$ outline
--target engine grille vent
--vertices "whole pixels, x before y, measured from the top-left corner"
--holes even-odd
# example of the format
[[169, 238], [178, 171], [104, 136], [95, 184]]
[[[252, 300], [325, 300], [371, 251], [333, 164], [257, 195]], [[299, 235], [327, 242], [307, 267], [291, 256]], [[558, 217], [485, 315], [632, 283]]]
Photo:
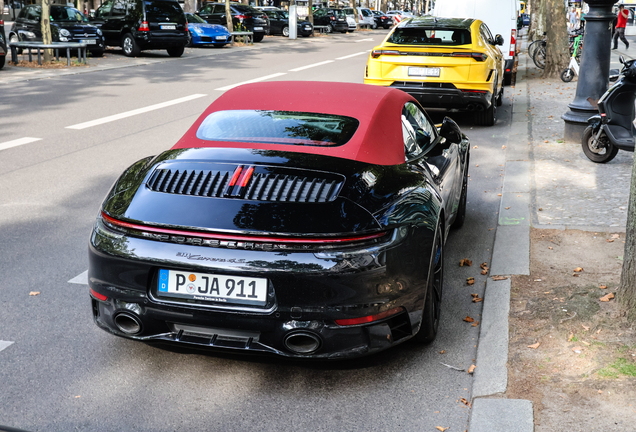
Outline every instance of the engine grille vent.
[[239, 182], [233, 183], [236, 179], [235, 171], [211, 170], [188, 170], [156, 169], [146, 184], [152, 191], [172, 194], [211, 197], [238, 198], [257, 201], [280, 202], [323, 203], [335, 200], [342, 186], [343, 181], [335, 178], [323, 178], [312, 176], [293, 175], [281, 173], [258, 172], [260, 168], [246, 179], [239, 178]]

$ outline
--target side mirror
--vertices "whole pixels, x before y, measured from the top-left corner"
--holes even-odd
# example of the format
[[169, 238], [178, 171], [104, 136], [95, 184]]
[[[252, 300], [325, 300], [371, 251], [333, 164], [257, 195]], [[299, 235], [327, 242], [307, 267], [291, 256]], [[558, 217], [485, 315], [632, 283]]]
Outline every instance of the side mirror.
[[460, 144], [462, 140], [462, 133], [458, 125], [449, 117], [445, 117], [440, 128], [439, 132], [440, 136], [444, 138], [450, 143]]
[[501, 34], [497, 34], [495, 37], [495, 45], [503, 46], [504, 42], [504, 40]]

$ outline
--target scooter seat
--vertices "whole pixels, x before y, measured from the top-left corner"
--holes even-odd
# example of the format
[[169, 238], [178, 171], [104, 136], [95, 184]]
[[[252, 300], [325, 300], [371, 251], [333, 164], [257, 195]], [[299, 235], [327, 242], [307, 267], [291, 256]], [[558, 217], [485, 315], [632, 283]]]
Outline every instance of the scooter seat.
[[628, 130], [620, 126], [616, 125], [607, 125], [605, 130], [606, 130], [608, 137], [612, 143], [614, 143], [617, 147], [622, 149], [633, 150], [635, 145], [634, 135], [631, 130]]

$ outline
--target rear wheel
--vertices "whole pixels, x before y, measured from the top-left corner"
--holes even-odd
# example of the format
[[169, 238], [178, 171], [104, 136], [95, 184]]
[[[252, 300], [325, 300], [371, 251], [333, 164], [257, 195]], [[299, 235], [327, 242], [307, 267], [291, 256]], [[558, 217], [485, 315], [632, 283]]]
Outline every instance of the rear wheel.
[[0, 68], [1, 70], [4, 66], [5, 62], [5, 57], [7, 56], [0, 56]]
[[167, 49], [167, 53], [172, 57], [181, 57], [184, 52], [184, 47], [172, 47]]
[[502, 86], [501, 90], [497, 98], [497, 102], [496, 106], [498, 107], [502, 106], [503, 102], [504, 92], [504, 87]]
[[254, 38], [254, 42], [261, 42], [263, 40], [264, 36], [264, 34], [256, 34], [252, 37]]
[[413, 338], [418, 342], [427, 344], [433, 342], [437, 334], [441, 313], [441, 304], [443, 283], [444, 255], [442, 233], [441, 225], [439, 223], [436, 230], [434, 246], [432, 253], [431, 265], [427, 282], [427, 290], [421, 325], [419, 331]]
[[545, 43], [541, 45], [540, 45], [535, 52], [535, 55], [532, 57], [534, 62], [537, 67], [543, 69], [545, 68], [546, 54], [546, 48]]
[[129, 32], [123, 36], [121, 45], [125, 56], [130, 57], [134, 57], [139, 55], [141, 50], [140, 50], [133, 37]]
[[192, 47], [193, 45], [193, 41], [191, 33], [188, 30], [187, 35], [187, 39], [186, 46], [188, 47]]
[[282, 35], [285, 37], [289, 37], [290, 31], [289, 33], [289, 28], [288, 26], [284, 26], [282, 29]]
[[332, 25], [331, 24], [327, 25], [326, 33], [330, 33], [334, 32], [334, 29]]
[[375, 22], [372, 24], [372, 29], [377, 29], [378, 27], [378, 26], [377, 22], [373, 21]]
[[596, 142], [596, 139], [592, 126], [588, 126], [585, 130], [582, 139], [582, 148], [584, 153], [592, 162], [599, 163], [606, 163], [612, 160], [618, 154], [618, 148], [611, 144], [603, 131]]
[[94, 57], [103, 57], [104, 53], [104, 49], [100, 49], [98, 50], [94, 50], [90, 51], [91, 56]]
[[496, 119], [496, 114], [497, 98], [496, 93], [497, 84], [496, 81], [494, 87], [495, 91], [492, 96], [490, 106], [482, 111], [475, 112], [474, 117], [474, 121], [476, 125], [485, 126], [494, 126]]

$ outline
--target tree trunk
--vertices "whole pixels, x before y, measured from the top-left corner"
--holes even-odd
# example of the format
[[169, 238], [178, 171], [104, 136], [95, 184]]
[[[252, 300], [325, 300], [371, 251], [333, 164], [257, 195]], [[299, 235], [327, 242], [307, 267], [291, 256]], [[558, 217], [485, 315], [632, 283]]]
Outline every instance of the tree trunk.
[[627, 221], [626, 228], [626, 236], [620, 285], [617, 292], [618, 296], [618, 300], [623, 306], [627, 313], [628, 320], [632, 322], [636, 320], [636, 225], [636, 169], [633, 168], [636, 166], [636, 158], [634, 158], [634, 163], [632, 170], [629, 200]]
[[358, 13], [356, 6], [356, 1], [354, 0], [350, 0], [350, 6], [353, 10], [355, 22], [357, 23], [359, 22]]
[[225, 0], [225, 6], [226, 24], [228, 31], [233, 32], [234, 30], [231, 12], [230, 5], [230, 0]]
[[196, 0], [185, 0], [184, 7], [184, 12], [193, 13], [197, 12], [196, 11]]
[[[43, 41], [44, 44], [52, 44], [52, 38], [50, 26], [50, 0], [42, 0], [41, 9], [41, 29]], [[53, 56], [52, 49], [45, 49], [43, 59], [46, 62], [50, 62]]]
[[531, 41], [542, 39], [546, 30], [546, 0], [531, 0], [531, 6], [530, 13], [531, 21], [529, 35], [529, 40], [533, 40]]
[[545, 78], [559, 78], [561, 73], [567, 66], [569, 62], [569, 50], [568, 46], [569, 42], [564, 2], [561, 0], [545, 0], [547, 8], [546, 21], [547, 30], [546, 63], [542, 76]]
[[381, 0], [380, 6], [380, 10], [384, 13], [386, 13], [388, 9], [387, 8], [387, 0]]
[[313, 0], [308, 0], [308, 14], [307, 19], [313, 26]]

